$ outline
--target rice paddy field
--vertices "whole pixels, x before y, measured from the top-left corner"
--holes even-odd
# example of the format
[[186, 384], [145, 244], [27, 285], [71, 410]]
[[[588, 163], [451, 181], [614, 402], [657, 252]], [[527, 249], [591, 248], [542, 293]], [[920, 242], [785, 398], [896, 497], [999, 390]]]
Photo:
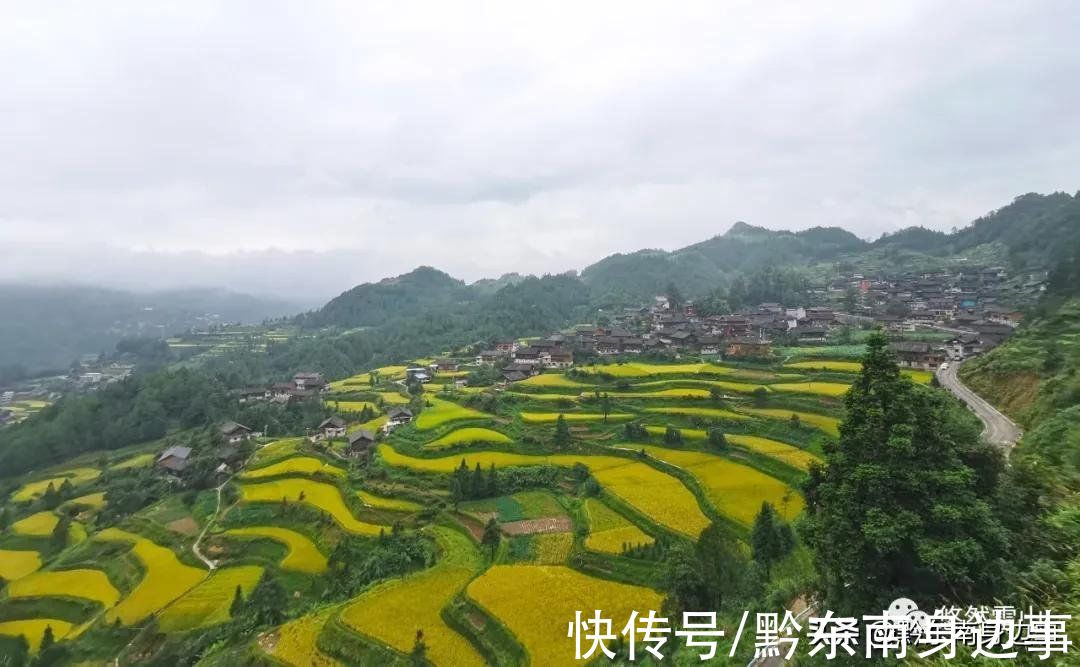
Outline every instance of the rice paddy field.
[[423, 509], [422, 505], [418, 503], [404, 499], [384, 497], [362, 490], [357, 490], [356, 495], [364, 505], [378, 509], [385, 509], [399, 511], [414, 512]]
[[792, 445], [775, 440], [758, 436], [735, 434], [726, 434], [728, 442], [782, 462], [792, 467], [802, 470], [808, 470], [811, 464], [815, 462], [821, 462], [820, 458], [811, 453]]
[[502, 433], [488, 428], [472, 427], [466, 427], [454, 430], [424, 445], [424, 449], [437, 449], [450, 447], [461, 444], [481, 443], [502, 444], [511, 442], [510, 438]]
[[630, 378], [677, 374], [700, 374], [729, 375], [735, 373], [735, 369], [710, 363], [668, 364], [658, 364], [638, 362], [591, 366], [579, 368], [581, 372], [597, 374], [603, 373], [618, 378]]
[[[574, 642], [567, 637], [567, 624], [575, 618], [575, 612], [602, 609], [605, 617], [625, 620], [634, 609], [645, 614], [649, 608], [661, 612], [661, 595], [652, 589], [624, 584], [589, 576], [563, 566], [523, 565], [496, 565], [468, 585], [467, 596], [504, 622], [530, 655], [531, 664], [549, 666], [576, 665]], [[538, 604], [536, 595], [522, 594], [526, 591], [541, 592], [543, 602]]]
[[646, 412], [696, 417], [701, 417], [711, 419], [746, 419], [746, 417], [730, 410], [719, 408], [691, 407], [683, 407], [645, 408]]
[[273, 441], [259, 448], [254, 455], [250, 464], [251, 466], [256, 467], [264, 465], [281, 459], [290, 457], [298, 453], [305, 439], [303, 438], [287, 438]]
[[66, 502], [63, 506], [70, 506], [75, 505], [86, 506], [94, 509], [98, 509], [102, 507], [106, 504], [105, 496], [105, 492], [95, 492], [75, 498]]
[[585, 511], [589, 526], [589, 534], [584, 543], [589, 550], [618, 555], [624, 548], [652, 544], [654, 539], [628, 520], [595, 498], [587, 498], [585, 502]]
[[[817, 360], [811, 360], [788, 363], [783, 367], [798, 370], [832, 372], [856, 374], [861, 372], [862, 364], [858, 361], [847, 361], [823, 359]], [[933, 372], [919, 369], [901, 369], [901, 373], [909, 377], [916, 382], [922, 384], [929, 384], [933, 376]]]
[[348, 401], [326, 400], [325, 403], [336, 411], [343, 413], [360, 413], [366, 408], [378, 413], [379, 409], [374, 403], [363, 401]]
[[111, 622], [118, 618], [123, 625], [132, 625], [161, 610], [201, 582], [206, 576], [206, 571], [181, 563], [174, 552], [143, 537], [115, 528], [108, 528], [97, 534], [94, 539], [109, 541], [120, 541], [132, 544], [132, 552], [145, 568], [145, 576], [131, 592], [106, 614], [106, 621]]
[[410, 402], [409, 398], [396, 392], [379, 392], [378, 396], [382, 399], [384, 403], [391, 405], [406, 405]]
[[567, 467], [579, 462], [588, 467], [601, 486], [651, 519], [676, 532], [695, 537], [710, 523], [702, 512], [694, 496], [679, 479], [633, 459], [600, 455], [561, 455], [537, 456], [504, 452], [483, 451], [437, 458], [418, 458], [400, 454], [387, 445], [379, 445], [379, 454], [387, 464], [424, 471], [448, 473], [456, 469], [463, 457], [470, 468], [479, 463], [484, 469], [493, 464], [497, 467], [538, 465], [545, 464]]
[[704, 452], [672, 449], [662, 447], [633, 445], [634, 450], [643, 449], [649, 456], [684, 469], [696, 478], [717, 510], [723, 514], [746, 526], [751, 525], [763, 502], [770, 502], [785, 519], [793, 519], [803, 508], [803, 500], [799, 493], [779, 480], [757, 470], [722, 457]]
[[66, 479], [74, 486], [96, 479], [100, 475], [100, 471], [94, 468], [82, 467], [58, 473], [55, 476], [27, 483], [15, 492], [11, 497], [14, 502], [27, 502], [45, 493], [50, 483], [57, 491]]
[[772, 419], [791, 420], [791, 415], [797, 415], [800, 423], [817, 428], [834, 437], [838, 437], [840, 420], [821, 414], [775, 408], [761, 408], [741, 407], [739, 412], [755, 416]]
[[236, 566], [216, 570], [161, 612], [158, 617], [159, 628], [166, 632], [184, 631], [216, 625], [228, 621], [230, 617], [229, 611], [238, 585], [245, 597], [250, 594], [262, 573], [262, 568], [258, 566]]
[[416, 428], [420, 430], [430, 430], [449, 422], [470, 419], [489, 419], [491, 415], [454, 403], [450, 401], [429, 396], [426, 400], [427, 404], [415, 420]]
[[311, 574], [318, 574], [324, 572], [327, 568], [327, 559], [313, 542], [307, 537], [295, 531], [275, 526], [258, 526], [231, 529], [224, 532], [224, 536], [245, 539], [269, 539], [285, 545], [287, 549], [286, 555], [280, 563], [280, 568]]
[[61, 596], [76, 597], [95, 601], [107, 608], [113, 607], [120, 598], [120, 592], [115, 588], [103, 571], [94, 569], [72, 569], [74, 570], [40, 571], [12, 582], [7, 586], [7, 592], [10, 598]]
[[480, 565], [480, 553], [469, 538], [449, 528], [432, 528], [441, 551], [440, 559], [435, 566], [401, 579], [395, 579], [378, 586], [361, 595], [342, 611], [341, 622], [359, 632], [406, 654], [411, 651], [418, 630], [423, 630], [428, 659], [437, 665], [484, 666], [485, 660], [467, 640], [445, 624], [441, 616], [442, 609], [465, 587]]
[[768, 386], [771, 390], [777, 391], [812, 394], [830, 397], [839, 397], [845, 395], [850, 388], [850, 385], [841, 383], [827, 382], [801, 382], [799, 383], [779, 383]]
[[140, 467], [150, 466], [155, 460], [156, 456], [152, 453], [145, 453], [132, 456], [110, 466], [110, 470], [125, 470]]
[[[336, 486], [303, 478], [285, 478], [261, 483], [246, 483], [241, 485], [241, 500], [252, 503], [263, 502], [281, 503], [284, 499], [290, 502], [301, 502], [327, 513], [345, 530], [356, 534], [373, 536], [378, 535], [382, 527], [356, 519], [345, 503], [339, 490]], [[303, 501], [299, 499], [303, 492]]]
[[270, 465], [241, 473], [240, 478], [245, 479], [257, 479], [291, 474], [308, 475], [319, 473], [331, 475], [341, 478], [346, 477], [346, 472], [340, 468], [313, 457], [301, 456], [287, 459]]
[[0, 577], [9, 582], [15, 581], [40, 569], [42, 565], [40, 554], [36, 551], [26, 550], [14, 550], [0, 549]]
[[553, 373], [543, 373], [514, 384], [517, 386], [546, 388], [565, 388], [574, 389], [587, 388], [593, 386], [589, 384], [580, 382], [567, 378], [565, 375]]
[[11, 529], [14, 533], [20, 535], [44, 537], [51, 535], [59, 520], [58, 516], [52, 512], [48, 511], [42, 511], [24, 518], [12, 524]]
[[55, 639], [60, 639], [66, 636], [74, 626], [69, 622], [57, 619], [28, 619], [24, 620], [18, 620], [0, 621], [0, 635], [15, 637], [26, 636], [31, 653], [37, 654], [46, 628], [51, 628]]
[[293, 667], [335, 667], [341, 663], [322, 653], [317, 647], [318, 638], [326, 624], [337, 611], [337, 608], [331, 607], [312, 614], [308, 614], [282, 625], [277, 632], [277, 639], [269, 653], [277, 660]]
[[[577, 422], [595, 422], [604, 420], [604, 415], [599, 413], [548, 413], [520, 412], [521, 420], [527, 424], [554, 424], [558, 419], [560, 415], [565, 416], [565, 421], [570, 423]], [[607, 416], [608, 421], [619, 421], [631, 419], [635, 416], [627, 413], [612, 413]]]

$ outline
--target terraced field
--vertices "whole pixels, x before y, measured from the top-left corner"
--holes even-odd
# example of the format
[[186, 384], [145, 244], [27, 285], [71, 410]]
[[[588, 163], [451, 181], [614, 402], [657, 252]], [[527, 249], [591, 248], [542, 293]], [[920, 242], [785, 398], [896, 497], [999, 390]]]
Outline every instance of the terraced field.
[[341, 478], [346, 476], [345, 470], [313, 457], [302, 456], [287, 459], [261, 468], [249, 470], [238, 476], [243, 479], [258, 479], [292, 474], [309, 475], [319, 473], [331, 475]]
[[311, 614], [305, 615], [281, 626], [277, 631], [276, 641], [269, 653], [277, 660], [294, 667], [335, 667], [341, 663], [322, 653], [317, 647], [318, 638], [326, 624], [338, 610], [336, 606]]
[[229, 611], [238, 585], [245, 597], [251, 593], [262, 573], [262, 568], [258, 566], [238, 566], [215, 570], [212, 574], [170, 605], [158, 615], [159, 627], [166, 632], [186, 631], [202, 627], [208, 627], [228, 621], [230, 617]]
[[51, 535], [59, 520], [58, 516], [52, 512], [48, 511], [42, 511], [26, 517], [12, 524], [11, 529], [15, 534], [30, 536], [47, 536]]
[[238, 528], [227, 530], [223, 534], [229, 537], [252, 539], [269, 539], [287, 546], [288, 552], [279, 565], [283, 569], [313, 574], [323, 573], [327, 568], [327, 559], [313, 542], [307, 537], [295, 531], [275, 526], [259, 526]]
[[357, 490], [356, 494], [363, 504], [373, 508], [412, 512], [418, 511], [424, 508], [421, 504], [408, 500], [396, 498], [390, 498], [381, 496], [362, 490]]
[[562, 388], [576, 389], [593, 387], [593, 385], [576, 381], [568, 378], [565, 375], [552, 373], [543, 373], [545, 374], [536, 375], [514, 384], [519, 387]]
[[12, 582], [7, 586], [7, 593], [11, 598], [61, 596], [75, 597], [95, 601], [107, 608], [113, 607], [120, 598], [120, 593], [110, 581], [104, 571], [93, 569], [66, 570], [38, 572]]
[[0, 577], [9, 582], [19, 579], [36, 571], [42, 566], [40, 555], [37, 551], [25, 550], [14, 550], [0, 549]]
[[536, 456], [504, 452], [483, 451], [437, 458], [418, 458], [400, 454], [387, 445], [379, 445], [378, 453], [387, 464], [424, 471], [447, 473], [452, 472], [464, 457], [469, 468], [479, 463], [483, 469], [493, 464], [497, 467], [537, 465], [546, 464], [568, 467], [580, 462], [588, 467], [601, 486], [656, 522], [674, 531], [695, 537], [710, 523], [702, 512], [693, 494], [676, 478], [632, 459], [619, 457], [598, 455], [564, 455]]
[[457, 429], [424, 445], [424, 449], [437, 449], [449, 447], [461, 444], [482, 443], [502, 444], [512, 442], [509, 437], [495, 430], [477, 427], [467, 427]]
[[106, 504], [105, 496], [105, 492], [95, 492], [78, 497], [68, 501], [61, 506], [63, 507], [77, 505], [86, 506], [95, 509], [99, 509]]
[[[592, 422], [604, 420], [604, 415], [599, 413], [548, 413], [520, 412], [521, 420], [527, 424], [551, 424], [555, 423], [560, 415], [564, 416], [566, 422]], [[608, 415], [608, 421], [618, 421], [632, 419], [634, 415], [626, 413], [613, 413]]]
[[779, 383], [768, 386], [771, 390], [777, 391], [812, 394], [830, 397], [839, 397], [845, 395], [850, 388], [849, 384], [830, 382], [802, 382], [798, 383]]
[[82, 467], [61, 472], [52, 477], [26, 483], [10, 497], [15, 502], [27, 502], [45, 493], [49, 485], [53, 485], [54, 489], [58, 490], [65, 480], [76, 486], [95, 479], [100, 475], [100, 471], [94, 468]]
[[825, 415], [777, 408], [762, 408], [740, 407], [739, 412], [764, 418], [784, 420], [791, 420], [792, 414], [797, 415], [801, 424], [817, 428], [834, 437], [838, 437], [840, 420]]
[[688, 471], [696, 478], [718, 511], [744, 525], [751, 525], [764, 500], [772, 503], [784, 518], [791, 520], [803, 509], [803, 500], [798, 492], [777, 479], [744, 465], [739, 464], [719, 456], [702, 452], [635, 444], [626, 446], [636, 451], [643, 449], [650, 456]]
[[674, 415], [709, 418], [710, 419], [746, 419], [746, 417], [730, 410], [719, 408], [693, 407], [683, 407], [678, 407], [645, 408], [646, 412]]
[[588, 497], [585, 502], [585, 509], [590, 531], [584, 546], [594, 551], [619, 555], [625, 547], [631, 547], [652, 544], [655, 540], [649, 535], [597, 499]]
[[468, 419], [490, 419], [491, 415], [442, 399], [432, 397], [425, 399], [429, 404], [422, 411], [415, 421], [416, 428], [420, 430], [429, 430], [450, 422]]
[[[858, 361], [846, 361], [821, 359], [795, 362], [785, 364], [783, 367], [801, 370], [856, 374], [862, 371], [862, 364]], [[933, 372], [917, 369], [901, 369], [901, 373], [909, 377], [914, 381], [921, 384], [929, 384], [933, 376]]]
[[156, 457], [154, 453], [145, 453], [132, 456], [117, 463], [110, 466], [110, 470], [125, 470], [140, 467], [150, 466], [155, 461]]
[[111, 622], [118, 618], [124, 625], [133, 625], [164, 608], [206, 578], [206, 571], [181, 563], [174, 552], [140, 536], [115, 528], [108, 528], [98, 533], [94, 539], [109, 541], [120, 541], [133, 544], [132, 551], [145, 568], [145, 576], [126, 598], [106, 613], [106, 621]]
[[637, 362], [614, 364], [582, 367], [578, 369], [583, 372], [596, 374], [601, 373], [607, 374], [617, 378], [631, 378], [678, 374], [699, 374], [730, 375], [736, 373], [735, 369], [710, 363], [664, 364], [657, 364]]
[[800, 470], [808, 470], [811, 464], [815, 462], [821, 462], [820, 458], [813, 454], [797, 447], [778, 441], [758, 436], [735, 434], [726, 434], [726, 439], [731, 443], [771, 458], [775, 459]]
[[[576, 611], [583, 611], [585, 616], [595, 609], [601, 609], [605, 618], [626, 619], [634, 609], [645, 614], [649, 608], [661, 612], [662, 596], [651, 589], [623, 584], [592, 577], [563, 566], [523, 565], [496, 565], [468, 585], [467, 595], [496, 617], [505, 623], [529, 653], [532, 664], [549, 666], [576, 665], [573, 641], [567, 638], [567, 623], [574, 620]], [[537, 596], [524, 592], [538, 592], [542, 597], [542, 604], [537, 604]]]
[[246, 483], [241, 486], [241, 499], [245, 502], [267, 502], [280, 503], [284, 498], [289, 502], [301, 502], [328, 513], [344, 529], [353, 533], [373, 536], [378, 535], [382, 527], [357, 520], [345, 503], [338, 488], [327, 483], [301, 478], [286, 478], [260, 483]]
[[382, 398], [383, 402], [389, 405], [406, 405], [409, 403], [410, 399], [396, 392], [379, 392], [378, 395]]
[[325, 403], [337, 412], [360, 413], [366, 408], [378, 413], [379, 409], [374, 403], [364, 401], [348, 401], [326, 400]]
[[409, 576], [384, 583], [359, 596], [341, 613], [342, 622], [359, 632], [391, 646], [405, 654], [411, 651], [418, 630], [423, 630], [428, 659], [438, 665], [482, 666], [486, 661], [467, 640], [444, 623], [440, 612], [459, 591], [463, 589], [480, 566], [481, 556], [470, 539], [449, 528], [435, 526], [433, 530], [441, 552], [441, 558], [434, 567]]
[[15, 637], [22, 635], [27, 638], [31, 653], [36, 654], [40, 646], [42, 638], [47, 627], [51, 627], [55, 639], [59, 640], [66, 636], [71, 630], [73, 625], [67, 621], [56, 619], [28, 619], [24, 620], [12, 620], [0, 622], [0, 635]]
[[303, 443], [305, 438], [289, 438], [273, 441], [259, 448], [254, 455], [250, 465], [253, 467], [261, 466], [281, 459], [290, 457], [296, 454]]

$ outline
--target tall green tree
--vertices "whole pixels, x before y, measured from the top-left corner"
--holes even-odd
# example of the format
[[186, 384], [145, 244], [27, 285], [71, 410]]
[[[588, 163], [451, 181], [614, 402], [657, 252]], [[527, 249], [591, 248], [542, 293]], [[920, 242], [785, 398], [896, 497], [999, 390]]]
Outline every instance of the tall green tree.
[[701, 533], [695, 549], [708, 604], [710, 610], [719, 610], [727, 603], [738, 598], [742, 592], [744, 579], [747, 569], [745, 559], [741, 554], [738, 541], [714, 522]]
[[882, 608], [897, 597], [909, 597], [924, 607], [943, 602], [970, 604], [988, 600], [1002, 579], [1001, 555], [1006, 542], [1004, 531], [992, 508], [1001, 461], [981, 443], [968, 415], [941, 391], [916, 386], [902, 375], [880, 331], [869, 337], [862, 372], [845, 398], [846, 413], [838, 443], [826, 447], [825, 466], [813, 468], [805, 488], [809, 514], [806, 537], [812, 547], [827, 607], [839, 613], [865, 613]]
[[753, 524], [751, 535], [752, 558], [765, 569], [766, 577], [771, 576], [771, 567], [785, 555], [785, 541], [781, 534], [782, 521], [776, 514], [774, 507], [769, 502], [763, 502]]
[[288, 595], [281, 583], [268, 571], [264, 571], [249, 597], [247, 607], [248, 613], [252, 615], [256, 623], [260, 625], [279, 625], [285, 617], [285, 613], [288, 603]]
[[489, 549], [493, 559], [501, 541], [502, 535], [497, 520], [492, 516], [485, 526], [481, 541]]
[[566, 449], [571, 444], [571, 437], [568, 425], [564, 415], [560, 414], [556, 421], [554, 440], [555, 448], [562, 449]]

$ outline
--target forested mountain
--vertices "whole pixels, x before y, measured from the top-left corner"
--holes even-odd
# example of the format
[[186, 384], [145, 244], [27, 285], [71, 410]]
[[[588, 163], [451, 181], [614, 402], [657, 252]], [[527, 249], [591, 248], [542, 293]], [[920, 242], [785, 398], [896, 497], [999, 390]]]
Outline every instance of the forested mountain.
[[374, 283], [366, 283], [352, 288], [333, 299], [320, 309], [299, 317], [300, 322], [313, 327], [338, 326], [347, 328], [376, 326], [384, 323], [402, 311], [417, 311], [432, 307], [471, 301], [477, 294], [464, 283], [433, 267], [421, 266], [408, 273]]
[[1012, 455], [1013, 482], [1010, 503], [1016, 507], [1024, 533], [1023, 547], [1011, 555], [1015, 563], [1014, 586], [1042, 605], [1077, 613], [1080, 608], [1080, 477], [1080, 344], [1080, 238], [1061, 250], [1057, 266], [1052, 270], [1047, 292], [1017, 333], [1000, 347], [961, 366], [960, 373], [965, 382], [1024, 426], [1025, 434]]
[[256, 323], [295, 312], [296, 306], [291, 303], [219, 290], [200, 289], [140, 293], [75, 286], [58, 286], [0, 285], [0, 369], [6, 368], [5, 374], [65, 368], [81, 355], [109, 351], [122, 337], [143, 336], [164, 336], [195, 326], [233, 322]]

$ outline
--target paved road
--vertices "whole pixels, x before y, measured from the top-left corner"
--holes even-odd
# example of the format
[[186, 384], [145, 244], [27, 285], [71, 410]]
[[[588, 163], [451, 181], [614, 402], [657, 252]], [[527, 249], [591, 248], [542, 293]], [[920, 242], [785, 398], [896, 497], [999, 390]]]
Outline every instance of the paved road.
[[946, 388], [963, 401], [980, 419], [984, 424], [983, 436], [990, 442], [1001, 447], [1007, 455], [1022, 435], [1022, 431], [1015, 423], [962, 383], [957, 375], [958, 362], [951, 362], [948, 369], [937, 371], [936, 375], [942, 386]]

